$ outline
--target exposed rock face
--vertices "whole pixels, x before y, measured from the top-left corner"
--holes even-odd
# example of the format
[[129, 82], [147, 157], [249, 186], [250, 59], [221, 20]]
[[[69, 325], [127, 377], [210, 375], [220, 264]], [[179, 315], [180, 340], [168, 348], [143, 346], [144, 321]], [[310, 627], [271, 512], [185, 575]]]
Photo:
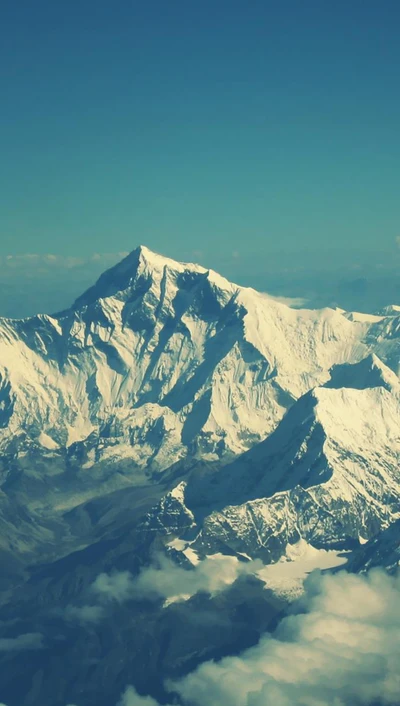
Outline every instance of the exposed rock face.
[[381, 531], [368, 542], [357, 549], [348, 564], [348, 570], [359, 573], [368, 571], [374, 568], [383, 568], [391, 574], [396, 574], [400, 572], [400, 520], [397, 520], [386, 529]]

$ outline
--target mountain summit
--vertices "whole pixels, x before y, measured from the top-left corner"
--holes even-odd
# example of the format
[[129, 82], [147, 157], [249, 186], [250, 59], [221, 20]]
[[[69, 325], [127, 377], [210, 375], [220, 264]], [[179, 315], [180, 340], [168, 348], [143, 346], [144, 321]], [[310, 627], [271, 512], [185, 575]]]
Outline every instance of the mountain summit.
[[113, 296], [123, 297], [134, 293], [138, 280], [142, 279], [146, 281], [150, 279], [160, 282], [167, 271], [176, 276], [185, 272], [190, 272], [218, 282], [222, 288], [232, 289], [233, 285], [213, 271], [192, 263], [180, 263], [162, 255], [157, 254], [142, 244], [121, 261], [101, 275], [96, 284], [84, 293], [74, 304], [74, 308], [78, 309], [101, 299]]
[[[260, 635], [276, 623], [286, 603], [302, 591], [302, 579], [310, 569], [339, 567], [354, 550], [349, 568], [356, 572], [380, 564], [395, 573], [398, 561], [400, 388], [398, 375], [400, 315], [393, 309], [373, 316], [340, 310], [294, 310], [263, 293], [234, 285], [214, 272], [195, 265], [175, 262], [141, 247], [107, 272], [65, 312], [22, 320], [0, 319], [0, 583], [1, 699], [12, 706], [83, 704], [116, 704], [128, 682], [165, 703], [172, 701], [161, 684], [196, 668], [202, 661], [213, 660], [259, 643]], [[155, 585], [170, 585], [166, 594], [151, 596]], [[142, 579], [145, 593], [135, 593]]]
[[[361, 361], [373, 353], [394, 370], [399, 356], [393, 333], [396, 322], [393, 316], [360, 317], [335, 310], [294, 310], [259, 292], [234, 285], [216, 273], [196, 265], [175, 262], [141, 246], [108, 271], [66, 311], [52, 317], [42, 315], [20, 321], [0, 319], [0, 451], [13, 457], [21, 470], [21, 459], [32, 453], [45, 453], [65, 459], [61, 463], [79, 467], [78, 476], [84, 480], [86, 498], [104, 481], [104, 463], [108, 470], [117, 464], [120, 472], [106, 476], [113, 488], [133, 484], [144, 474], [149, 478], [185, 458], [200, 458], [211, 462], [228, 460], [266, 438], [297, 399], [313, 388], [330, 380], [332, 367]], [[74, 505], [82, 496], [71, 495], [63, 474], [52, 471], [48, 486], [56, 483], [60, 497], [66, 492], [65, 502]], [[332, 381], [339, 379], [336, 367]]]

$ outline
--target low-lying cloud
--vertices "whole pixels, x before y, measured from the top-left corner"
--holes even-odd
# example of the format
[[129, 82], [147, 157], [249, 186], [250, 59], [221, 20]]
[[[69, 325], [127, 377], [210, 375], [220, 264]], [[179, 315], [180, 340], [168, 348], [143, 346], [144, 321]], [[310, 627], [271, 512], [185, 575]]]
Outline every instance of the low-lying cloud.
[[39, 633], [25, 633], [27, 634], [22, 634], [16, 637], [0, 638], [0, 652], [18, 651], [25, 650], [35, 650], [43, 648], [43, 636]]
[[379, 704], [398, 704], [400, 692], [400, 610], [400, 579], [391, 577], [378, 570], [365, 577], [346, 574], [311, 576], [306, 585], [306, 592], [299, 605], [303, 612], [284, 618], [273, 638], [266, 635], [256, 647], [248, 650], [239, 657], [227, 658], [218, 663], [205, 663], [174, 687], [188, 704], [203, 706], [211, 703], [215, 706], [278, 706], [349, 706]]
[[50, 253], [44, 254], [30, 253], [15, 255], [0, 256], [0, 316], [17, 317], [17, 318], [29, 316], [39, 313], [54, 313], [70, 306], [76, 298], [92, 285], [105, 270], [114, 265], [126, 256], [127, 252], [116, 252], [114, 253], [95, 253], [86, 258], [75, 256], [63, 256]]
[[126, 690], [117, 706], [159, 706], [158, 702], [149, 696], [140, 696], [133, 687], [128, 687]]
[[254, 575], [264, 567], [261, 561], [241, 562], [235, 557], [216, 554], [207, 557], [189, 569], [181, 567], [162, 555], [155, 557], [153, 565], [143, 569], [138, 576], [133, 576], [129, 571], [105, 573], [99, 575], [91, 586], [87, 596], [92, 601], [82, 605], [68, 605], [63, 612], [64, 618], [71, 621], [86, 624], [99, 622], [105, 617], [108, 605], [114, 603], [122, 604], [130, 600], [157, 600], [164, 599], [166, 603], [187, 599], [199, 592], [204, 592], [214, 595], [230, 586], [241, 576]]
[[95, 623], [101, 620], [105, 614], [102, 606], [94, 605], [86, 605], [80, 606], [68, 605], [64, 611], [64, 617], [68, 620], [84, 624], [91, 623]]
[[[195, 671], [179, 681], [168, 685], [171, 691], [179, 694], [185, 706], [291, 706], [392, 706], [400, 704], [400, 577], [390, 577], [379, 569], [365, 576], [350, 575], [344, 572], [333, 575], [314, 574], [306, 581], [304, 597], [297, 603], [297, 612], [283, 619], [274, 635], [265, 635], [257, 646], [243, 652], [240, 656], [225, 658], [218, 662], [205, 662]], [[140, 696], [129, 686], [118, 706], [158, 706], [153, 698]]]
[[[303, 597], [292, 606], [292, 613], [283, 619], [274, 635], [265, 635], [256, 646], [235, 657], [225, 658], [218, 662], [206, 662], [178, 682], [167, 684], [168, 691], [178, 694], [184, 706], [292, 706], [394, 706], [400, 704], [400, 577], [391, 577], [381, 570], [375, 570], [364, 576], [349, 574], [343, 571], [336, 574], [312, 573], [305, 582]], [[157, 557], [156, 564], [146, 568], [135, 578], [128, 571], [99, 575], [90, 590], [100, 607], [111, 601], [122, 603], [128, 600], [146, 598], [163, 599], [167, 602], [187, 598], [201, 590], [213, 594], [224, 590], [242, 575], [259, 573], [261, 562], [239, 562], [237, 558], [218, 554], [206, 558], [188, 571], [163, 556]], [[118, 706], [159, 706], [152, 697], [139, 695], [131, 685], [122, 696]]]
[[102, 573], [97, 577], [91, 588], [91, 592], [102, 602], [113, 601], [120, 603], [127, 601], [135, 596], [135, 579], [129, 571], [120, 572], [116, 571], [110, 574]]
[[284, 304], [292, 308], [296, 308], [297, 309], [302, 308], [307, 306], [308, 300], [306, 297], [292, 297], [280, 295], [275, 295], [264, 293], [264, 296], [268, 299]]
[[116, 572], [112, 574], [100, 574], [92, 586], [92, 591], [101, 601], [112, 600], [120, 602], [135, 598], [175, 600], [184, 599], [194, 595], [200, 591], [215, 594], [225, 589], [235, 581], [240, 576], [253, 574], [262, 569], [263, 565], [261, 561], [240, 562], [236, 557], [216, 554], [207, 557], [189, 570], [174, 563], [164, 556], [157, 557], [154, 565], [143, 569], [137, 577], [133, 577], [129, 572]]
[[30, 273], [33, 274], [33, 268], [37, 267], [41, 270], [49, 268], [62, 268], [68, 270], [79, 267], [89, 267], [94, 264], [107, 267], [115, 264], [129, 254], [122, 251], [113, 253], [95, 253], [88, 257], [67, 256], [57, 255], [51, 253], [41, 254], [36, 253], [10, 254], [0, 258], [0, 264], [3, 268], [14, 271], [17, 269], [25, 269], [29, 267]]

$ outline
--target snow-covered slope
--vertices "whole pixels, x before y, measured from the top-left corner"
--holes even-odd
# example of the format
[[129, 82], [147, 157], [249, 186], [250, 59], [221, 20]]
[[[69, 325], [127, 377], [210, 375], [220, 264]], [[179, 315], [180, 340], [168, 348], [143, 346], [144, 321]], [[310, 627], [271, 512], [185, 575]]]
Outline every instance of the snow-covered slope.
[[[185, 489], [183, 502], [193, 512], [197, 522], [197, 535], [193, 546], [203, 553], [218, 551], [235, 552], [269, 561], [280, 558], [288, 544], [303, 539], [317, 547], [350, 547], [354, 542], [365, 541], [400, 517], [400, 398], [397, 392], [376, 385], [376, 366], [370, 366], [370, 375], [364, 389], [325, 387], [316, 388], [302, 397], [289, 411], [273, 434], [265, 441], [216, 473], [213, 469], [201, 469], [192, 475]], [[352, 366], [357, 388], [366, 368], [364, 364]], [[391, 373], [382, 367], [382, 371], [389, 378]]]
[[[98, 704], [100, 682], [104, 703], [116, 703], [129, 677], [150, 682], [183, 674], [162, 667], [166, 655], [175, 669], [214, 659], [256, 643], [284, 605], [275, 595], [298, 596], [305, 576], [315, 568], [328, 570], [349, 559], [349, 570], [360, 571], [379, 565], [398, 571], [400, 506], [400, 388], [398, 369], [400, 354], [400, 308], [393, 306], [375, 316], [337, 310], [294, 310], [266, 295], [237, 286], [200, 266], [176, 263], [141, 247], [108, 272], [66, 312], [22, 320], [0, 320], [0, 637], [8, 645], [30, 635], [43, 636], [45, 649], [27, 662], [24, 651], [3, 650], [0, 688], [7, 704], [44, 702], [75, 703], [86, 693]], [[248, 567], [256, 576], [243, 576], [217, 599], [207, 597], [202, 588], [184, 605], [174, 603], [165, 608], [120, 602], [117, 594], [98, 606], [91, 590], [100, 576], [129, 582], [142, 568], [167, 557], [190, 570], [210, 555], [237, 555], [226, 563]], [[143, 670], [143, 653], [153, 657]], [[237, 619], [242, 627], [237, 635], [232, 627]], [[211, 602], [216, 617], [208, 621]], [[19, 678], [28, 663], [27, 680]], [[48, 655], [53, 646], [55, 658], [49, 663]]]
[[374, 354], [370, 354], [357, 364], [343, 364], [334, 366], [330, 372], [330, 379], [325, 383], [325, 387], [334, 388], [338, 388], [347, 387], [357, 389], [361, 389], [377, 387], [381, 386], [397, 394], [400, 394], [400, 381], [397, 375], [389, 368]]
[[340, 311], [327, 309], [318, 311], [294, 310], [258, 292], [236, 286], [215, 273], [198, 266], [177, 263], [140, 247], [108, 272], [67, 311], [55, 316], [38, 316], [28, 320], [0, 320], [0, 447], [3, 454], [25, 449], [28, 439], [50, 453], [85, 441], [85, 468], [100, 460], [131, 459], [135, 464], [161, 470], [188, 453], [215, 458], [241, 452], [267, 436], [298, 397], [329, 378], [329, 369], [334, 365], [358, 361], [374, 350], [391, 364], [399, 358], [398, 317], [375, 317], [374, 322], [353, 320]]

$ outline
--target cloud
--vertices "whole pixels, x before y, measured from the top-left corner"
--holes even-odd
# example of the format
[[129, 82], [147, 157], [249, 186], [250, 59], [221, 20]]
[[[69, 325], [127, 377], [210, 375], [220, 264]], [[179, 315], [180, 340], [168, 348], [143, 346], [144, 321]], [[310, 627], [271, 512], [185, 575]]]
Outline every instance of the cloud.
[[[370, 706], [394, 706], [399, 704], [400, 676], [398, 666], [400, 662], [400, 576], [392, 577], [380, 570], [375, 570], [364, 576], [353, 575], [341, 572], [335, 575], [312, 574], [306, 582], [304, 596], [296, 603], [296, 611], [282, 620], [274, 635], [265, 635], [257, 646], [244, 651], [240, 656], [225, 658], [218, 662], [206, 662], [180, 681], [169, 683], [167, 687], [181, 698], [183, 706], [290, 706]], [[159, 706], [153, 698], [140, 696], [129, 686], [117, 706]]]
[[75, 256], [62, 256], [51, 253], [44, 254], [30, 253], [0, 257], [0, 316], [21, 318], [34, 315], [38, 313], [53, 313], [70, 307], [74, 300], [93, 284], [103, 272], [123, 259], [128, 254], [124, 252], [112, 252], [110, 253], [95, 253], [86, 258]]
[[51, 269], [58, 268], [68, 270], [78, 268], [88, 268], [96, 266], [105, 268], [113, 265], [127, 256], [129, 252], [115, 252], [113, 253], [95, 253], [88, 257], [66, 256], [58, 255], [51, 253], [40, 254], [36, 253], [10, 254], [0, 259], [0, 264], [4, 265], [6, 269], [14, 271], [17, 269], [22, 270], [29, 267]]
[[98, 622], [102, 619], [104, 615], [104, 611], [102, 607], [96, 605], [92, 605], [76, 606], [70, 605], [66, 607], [64, 613], [64, 617], [68, 620], [74, 621], [85, 624], [88, 623], [94, 623]]
[[26, 650], [34, 650], [43, 648], [43, 636], [39, 633], [26, 633], [13, 638], [0, 638], [0, 652], [4, 652]]
[[126, 690], [121, 699], [118, 706], [158, 706], [158, 702], [151, 697], [147, 696], [140, 696], [133, 687], [129, 686]]
[[97, 623], [105, 617], [107, 604], [114, 602], [121, 604], [130, 600], [146, 599], [151, 600], [164, 599], [168, 604], [180, 600], [186, 600], [200, 591], [215, 594], [227, 588], [240, 576], [258, 573], [263, 567], [262, 561], [241, 562], [235, 557], [218, 554], [207, 557], [189, 570], [177, 565], [162, 555], [155, 557], [154, 565], [143, 569], [136, 578], [128, 571], [99, 574], [88, 591], [94, 603], [80, 606], [68, 605], [63, 612], [65, 619], [83, 624]]
[[144, 596], [154, 594], [169, 600], [181, 597], [189, 597], [200, 591], [204, 591], [213, 594], [220, 592], [236, 581], [239, 576], [253, 574], [263, 566], [261, 561], [241, 562], [235, 557], [216, 554], [207, 557], [196, 565], [189, 571], [173, 563], [164, 557], [158, 558], [158, 566], [144, 569], [138, 577], [135, 584], [135, 590]]
[[137, 577], [133, 577], [129, 572], [115, 572], [111, 574], [100, 574], [92, 586], [92, 591], [101, 601], [113, 600], [121, 602], [134, 598], [158, 599], [163, 598], [169, 602], [188, 598], [200, 591], [214, 594], [224, 590], [235, 581], [239, 576], [253, 574], [262, 569], [263, 565], [261, 561], [241, 562], [235, 557], [216, 554], [207, 557], [189, 570], [179, 566], [163, 556], [158, 556], [155, 560], [155, 565], [145, 568]]
[[400, 678], [398, 667], [400, 660], [400, 578], [393, 578], [380, 571], [376, 571], [365, 577], [350, 575], [343, 572], [336, 575], [312, 575], [306, 583], [306, 593], [298, 605], [299, 612], [284, 619], [273, 637], [265, 636], [257, 646], [243, 652], [241, 656], [226, 658], [217, 663], [211, 662], [205, 663], [178, 683], [170, 685], [182, 698], [184, 703], [193, 706], [226, 706], [293, 706], [369, 706], [376, 702], [387, 705], [399, 704]]
[[303, 297], [289, 297], [277, 295], [272, 295], [267, 293], [263, 293], [266, 298], [273, 300], [286, 305], [292, 308], [301, 308], [307, 306], [308, 299]]
[[[290, 706], [369, 706], [375, 703], [385, 706], [399, 705], [400, 677], [398, 666], [400, 659], [400, 577], [391, 577], [379, 569], [362, 576], [349, 574], [343, 571], [333, 574], [312, 573], [305, 582], [303, 596], [292, 606], [292, 613], [283, 619], [274, 634], [263, 636], [258, 645], [246, 650], [240, 656], [224, 658], [218, 662], [206, 662], [182, 679], [165, 685], [172, 693], [178, 694], [183, 706]], [[154, 565], [146, 568], [135, 578], [128, 571], [99, 575], [90, 590], [103, 605], [110, 601], [124, 602], [133, 598], [163, 598], [169, 601], [187, 598], [201, 590], [218, 594], [242, 575], [258, 574], [262, 562], [239, 562], [236, 558], [218, 554], [205, 558], [190, 570], [184, 569], [163, 556], [158, 556]], [[129, 685], [117, 706], [159, 706], [151, 696], [141, 696]]]
[[92, 592], [102, 601], [107, 601], [111, 600], [120, 603], [124, 602], [132, 598], [134, 594], [135, 580], [131, 573], [127, 571], [123, 572], [114, 572], [110, 574], [103, 573], [98, 576], [92, 586]]

